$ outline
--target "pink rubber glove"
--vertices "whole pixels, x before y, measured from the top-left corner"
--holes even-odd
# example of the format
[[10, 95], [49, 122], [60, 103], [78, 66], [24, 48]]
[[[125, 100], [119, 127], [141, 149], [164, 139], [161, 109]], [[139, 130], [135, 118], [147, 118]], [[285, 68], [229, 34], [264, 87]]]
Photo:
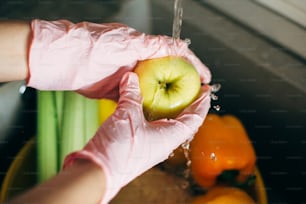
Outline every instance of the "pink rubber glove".
[[175, 44], [171, 37], [161, 36], [145, 35], [125, 25], [116, 23], [101, 24], [97, 24], [86, 22], [75, 24], [65, 20], [53, 21], [33, 20], [31, 25], [32, 29], [33, 37], [29, 52], [29, 77], [27, 81], [27, 85], [41, 90], [78, 90], [79, 93], [92, 98], [100, 98], [104, 97], [114, 99], [118, 99], [119, 95], [119, 83], [124, 73], [132, 70], [138, 61], [148, 59], [169, 56], [180, 56], [185, 58], [194, 65], [199, 73], [204, 84], [209, 84], [211, 77], [209, 70], [201, 62], [188, 47], [186, 41], [177, 40]]
[[175, 119], [166, 119], [149, 122], [144, 119], [142, 108], [142, 98], [140, 94], [138, 78], [134, 72], [124, 74], [120, 86], [120, 96], [117, 109], [106, 121], [99, 129], [96, 134], [88, 143], [83, 150], [68, 155], [65, 160], [64, 168], [67, 168], [75, 159], [79, 158], [88, 159], [94, 162], [103, 169], [106, 179], [106, 191], [101, 203], [107, 203], [115, 196], [122, 187], [141, 174], [152, 167], [168, 158], [174, 149], [187, 140], [191, 140], [206, 116], [210, 105], [210, 89], [208, 85], [203, 85], [201, 96], [192, 104], [188, 107]]

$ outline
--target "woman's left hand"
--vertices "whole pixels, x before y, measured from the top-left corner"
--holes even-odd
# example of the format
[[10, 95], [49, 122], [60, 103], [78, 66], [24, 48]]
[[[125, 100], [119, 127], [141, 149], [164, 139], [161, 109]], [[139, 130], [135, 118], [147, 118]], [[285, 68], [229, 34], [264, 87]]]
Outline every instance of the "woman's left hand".
[[29, 76], [27, 81], [27, 85], [41, 90], [76, 90], [80, 93], [88, 97], [95, 98], [102, 98], [119, 99], [119, 84], [122, 77], [126, 72], [132, 71], [138, 61], [148, 59], [170, 56], [180, 56], [192, 63], [197, 70], [201, 78], [202, 83], [206, 84], [210, 82], [211, 77], [209, 69], [200, 61], [188, 47], [188, 43], [183, 40], [175, 40], [171, 37], [156, 35], [147, 35], [125, 25], [116, 23], [97, 24], [88, 22], [83, 22], [75, 24], [65, 20], [51, 21], [37, 20], [33, 20], [31, 25], [32, 29], [32, 40], [29, 52]]

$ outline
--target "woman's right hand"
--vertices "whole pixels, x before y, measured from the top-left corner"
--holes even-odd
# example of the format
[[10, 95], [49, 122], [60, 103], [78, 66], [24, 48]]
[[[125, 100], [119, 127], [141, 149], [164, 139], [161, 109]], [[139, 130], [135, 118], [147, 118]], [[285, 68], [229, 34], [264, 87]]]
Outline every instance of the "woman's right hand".
[[87, 144], [83, 150], [68, 155], [65, 160], [64, 169], [72, 164], [78, 159], [87, 159], [97, 164], [104, 173], [106, 180], [106, 190], [102, 204], [110, 201], [122, 187], [141, 174], [152, 167], [168, 158], [171, 153], [180, 145], [186, 141], [191, 140], [204, 120], [210, 107], [210, 89], [208, 85], [202, 86], [202, 93], [196, 101], [188, 107], [175, 119], [163, 119], [149, 122], [145, 120], [142, 108], [142, 98], [140, 92], [138, 78], [135, 73], [131, 72], [125, 74], [121, 80], [120, 89], [120, 97], [116, 111], [104, 122], [95, 135]]

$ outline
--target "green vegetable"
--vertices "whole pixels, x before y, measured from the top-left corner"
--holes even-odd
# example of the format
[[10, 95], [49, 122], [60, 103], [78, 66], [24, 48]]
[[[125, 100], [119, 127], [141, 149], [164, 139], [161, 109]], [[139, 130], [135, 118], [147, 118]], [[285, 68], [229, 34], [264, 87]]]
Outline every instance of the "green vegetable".
[[[61, 125], [62, 121], [62, 117], [64, 98], [64, 91], [56, 91], [54, 92], [55, 96], [55, 99], [57, 115], [57, 119], [58, 127], [62, 126]], [[58, 129], [59, 132], [59, 128]]]
[[85, 98], [82, 96], [74, 92], [68, 91], [64, 93], [64, 100], [62, 124], [60, 142], [60, 164], [62, 165], [66, 155], [74, 151], [79, 150], [84, 146], [85, 128], [85, 113], [84, 109], [85, 105]]
[[58, 151], [57, 146], [58, 134], [57, 113], [56, 109], [55, 92], [47, 91], [38, 91], [37, 98], [37, 108], [38, 112], [37, 119], [38, 126], [37, 127], [37, 152], [38, 158], [37, 162], [38, 168], [38, 180], [43, 181], [49, 178], [57, 173], [58, 169]]
[[85, 135], [84, 133], [85, 138], [84, 143], [87, 143], [92, 137], [96, 132], [100, 124], [99, 123], [99, 102], [98, 100], [86, 98], [85, 101], [85, 109], [84, 107], [85, 115]]
[[38, 91], [38, 130], [37, 134], [38, 166], [38, 181], [40, 182], [45, 180], [56, 174], [61, 169], [65, 157], [70, 153], [81, 149], [95, 133], [99, 126], [99, 109], [98, 100], [90, 99], [72, 91]]

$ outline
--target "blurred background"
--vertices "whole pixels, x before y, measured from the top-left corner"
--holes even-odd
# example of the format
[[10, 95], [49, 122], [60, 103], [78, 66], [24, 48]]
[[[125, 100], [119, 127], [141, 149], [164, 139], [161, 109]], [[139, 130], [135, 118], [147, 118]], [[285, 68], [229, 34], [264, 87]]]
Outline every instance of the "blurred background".
[[[183, 23], [181, 37], [191, 39], [190, 47], [196, 54], [210, 69], [212, 73], [212, 84], [220, 83], [222, 87], [217, 94], [219, 99], [212, 103], [211, 112], [217, 112], [221, 114], [233, 114], [240, 118], [253, 142], [258, 158], [257, 163], [265, 182], [269, 198], [269, 203], [306, 203], [305, 193], [306, 171], [306, 32], [306, 5], [304, 0], [184, 0]], [[174, 0], [32, 0], [1, 0], [0, 5], [0, 16], [2, 20], [13, 19], [30, 20], [34, 18], [53, 20], [65, 18], [75, 22], [81, 21], [104, 22], [122, 22], [143, 32], [154, 34], [172, 35], [173, 7]], [[14, 159], [17, 152], [29, 138], [35, 134], [36, 113], [35, 98], [35, 90], [24, 87], [23, 82], [13, 82], [0, 85], [0, 181], [2, 181], [10, 163]], [[218, 112], [214, 107], [219, 105], [221, 108]]]

